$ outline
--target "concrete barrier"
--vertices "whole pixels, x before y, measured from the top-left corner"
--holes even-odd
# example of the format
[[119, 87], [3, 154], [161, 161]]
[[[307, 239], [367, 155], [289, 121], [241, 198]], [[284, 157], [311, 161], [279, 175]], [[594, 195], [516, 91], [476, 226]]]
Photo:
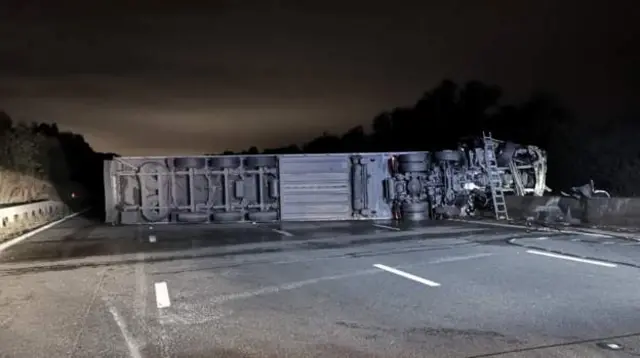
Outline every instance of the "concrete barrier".
[[518, 220], [536, 218], [537, 214], [537, 208], [545, 207], [550, 199], [550, 197], [522, 196], [506, 196], [505, 199], [509, 215], [509, 217]]
[[640, 198], [617, 198], [598, 198], [590, 199], [587, 204], [585, 216], [585, 221], [590, 224], [601, 225], [624, 226], [640, 226]]
[[59, 219], [71, 214], [71, 209], [65, 203], [58, 201], [41, 201], [33, 203], [2, 208], [0, 208], [0, 240], [9, 238], [11, 236]]
[[580, 200], [574, 198], [553, 196], [549, 197], [517, 196], [507, 196], [506, 200], [509, 216], [516, 220], [531, 220], [549, 222], [566, 222], [572, 224], [585, 224], [611, 226], [640, 226], [640, 198], [596, 198]]
[[549, 222], [560, 221], [574, 223], [579, 223], [583, 221], [585, 216], [585, 204], [577, 199], [564, 197], [553, 196], [549, 197], [519, 196], [507, 196], [506, 201], [509, 215], [512, 219], [523, 220], [521, 219]]

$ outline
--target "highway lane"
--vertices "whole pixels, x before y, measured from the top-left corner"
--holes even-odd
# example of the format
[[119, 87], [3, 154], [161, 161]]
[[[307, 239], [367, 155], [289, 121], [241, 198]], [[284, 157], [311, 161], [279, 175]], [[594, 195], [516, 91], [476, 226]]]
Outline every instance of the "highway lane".
[[[281, 225], [239, 224], [219, 226], [156, 226], [110, 227], [77, 217], [0, 253], [0, 357], [94, 357], [98, 356], [145, 357], [462, 357], [483, 356], [518, 357], [629, 357], [640, 353], [640, 289], [640, 276], [635, 266], [608, 262], [640, 253], [640, 246], [624, 240], [614, 242], [575, 235], [555, 235], [462, 223], [434, 222], [410, 227], [387, 222], [294, 223]], [[619, 344], [622, 349], [607, 349], [605, 344]]]
[[622, 265], [626, 265], [640, 268], [640, 241], [622, 239], [618, 238], [600, 238], [591, 236], [571, 235], [541, 235], [536, 238], [513, 239], [511, 243], [532, 249], [539, 249], [559, 254], [568, 253], [568, 254], [586, 259], [592, 258], [596, 260], [600, 258]]

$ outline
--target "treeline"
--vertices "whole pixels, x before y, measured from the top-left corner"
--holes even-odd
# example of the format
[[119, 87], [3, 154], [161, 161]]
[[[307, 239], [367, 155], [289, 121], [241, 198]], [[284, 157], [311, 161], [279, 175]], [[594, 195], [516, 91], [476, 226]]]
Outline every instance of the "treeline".
[[[483, 131], [491, 131], [496, 138], [512, 140], [519, 143], [536, 145], [548, 151], [549, 158], [548, 185], [557, 191], [584, 184], [593, 179], [598, 187], [620, 196], [640, 196], [640, 142], [637, 138], [640, 133], [640, 125], [637, 121], [608, 118], [597, 123], [581, 122], [560, 105], [552, 96], [542, 93], [536, 93], [523, 103], [506, 105], [499, 103], [503, 93], [500, 87], [476, 81], [469, 82], [461, 86], [449, 80], [445, 80], [422, 96], [413, 106], [398, 108], [381, 113], [372, 120], [371, 129], [357, 126], [340, 135], [325, 133], [302, 146], [294, 145], [278, 148], [264, 149], [263, 154], [393, 151], [428, 151], [455, 147], [460, 137], [477, 136]], [[260, 152], [255, 146], [241, 153], [246, 154], [256, 154]]]
[[59, 199], [77, 206], [94, 204], [103, 200], [102, 161], [106, 156], [93, 150], [81, 135], [59, 131], [57, 124], [37, 123], [15, 123], [5, 112], [0, 112], [0, 205], [12, 204], [47, 199]]

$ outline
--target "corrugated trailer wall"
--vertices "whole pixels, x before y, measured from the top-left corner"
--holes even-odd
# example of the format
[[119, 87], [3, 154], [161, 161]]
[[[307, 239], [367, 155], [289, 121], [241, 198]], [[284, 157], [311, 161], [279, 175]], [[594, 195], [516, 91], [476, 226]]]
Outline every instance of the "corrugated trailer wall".
[[351, 202], [352, 188], [349, 157], [344, 155], [324, 155], [320, 156], [283, 156], [279, 158], [281, 220], [342, 220], [352, 218], [352, 208]]

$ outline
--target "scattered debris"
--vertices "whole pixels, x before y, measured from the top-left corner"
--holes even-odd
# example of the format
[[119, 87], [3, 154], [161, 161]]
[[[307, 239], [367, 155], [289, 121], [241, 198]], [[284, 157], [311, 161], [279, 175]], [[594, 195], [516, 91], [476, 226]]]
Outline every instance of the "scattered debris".
[[594, 180], [590, 180], [590, 182], [584, 185], [571, 188], [568, 193], [561, 191], [561, 195], [575, 198], [581, 200], [593, 198], [598, 197], [603, 197], [610, 198], [611, 196], [607, 191], [603, 190], [599, 190], [595, 188]]

